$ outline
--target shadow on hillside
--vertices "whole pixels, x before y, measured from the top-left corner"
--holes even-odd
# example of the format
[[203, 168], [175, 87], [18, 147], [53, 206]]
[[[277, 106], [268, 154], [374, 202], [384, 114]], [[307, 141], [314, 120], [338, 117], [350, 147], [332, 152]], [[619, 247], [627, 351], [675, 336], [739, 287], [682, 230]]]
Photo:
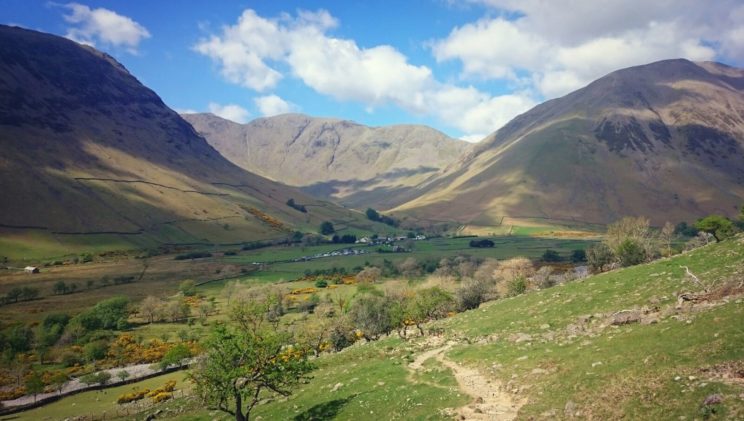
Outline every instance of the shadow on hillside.
[[343, 407], [359, 395], [354, 394], [342, 399], [337, 399], [315, 405], [304, 412], [295, 416], [292, 420], [296, 421], [314, 421], [325, 420], [335, 418]]

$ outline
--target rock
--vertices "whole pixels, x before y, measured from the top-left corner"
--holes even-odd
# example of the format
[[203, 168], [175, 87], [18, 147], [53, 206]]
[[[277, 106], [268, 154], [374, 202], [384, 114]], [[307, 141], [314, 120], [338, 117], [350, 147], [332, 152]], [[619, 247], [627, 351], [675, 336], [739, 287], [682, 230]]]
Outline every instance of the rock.
[[536, 368], [531, 371], [532, 374], [538, 374], [536, 375], [543, 374], [547, 374], [548, 372], [547, 370], [540, 368]]
[[724, 397], [720, 394], [712, 394], [708, 396], [707, 396], [703, 402], [703, 406], [713, 405], [722, 403]]
[[531, 342], [532, 340], [532, 336], [528, 334], [524, 333], [518, 333], [512, 336], [512, 340], [516, 343], [527, 342]]
[[335, 384], [333, 388], [332, 387], [331, 392], [335, 392], [339, 390], [342, 386], [343, 388], [343, 383], [338, 382], [340, 383]]
[[592, 368], [594, 368], [595, 367], [604, 364], [600, 361], [596, 362], [595, 362], [591, 364]]
[[550, 324], [546, 324], [548, 323], [540, 325], [540, 329], [545, 330], [550, 328]]
[[474, 408], [474, 413], [481, 414], [484, 412], [479, 408], [475, 407], [477, 408]]
[[681, 377], [680, 376], [676, 376], [674, 379], [674, 381], [680, 381], [681, 379]]
[[573, 401], [569, 400], [566, 404], [564, 408], [564, 414], [566, 418], [574, 418], [576, 414], [577, 410], [576, 404]]
[[640, 311], [636, 310], [623, 310], [615, 313], [611, 316], [611, 324], [616, 326], [640, 322], [642, 315]]
[[481, 404], [485, 402], [484, 401], [482, 397], [477, 397], [474, 402], [477, 404]]

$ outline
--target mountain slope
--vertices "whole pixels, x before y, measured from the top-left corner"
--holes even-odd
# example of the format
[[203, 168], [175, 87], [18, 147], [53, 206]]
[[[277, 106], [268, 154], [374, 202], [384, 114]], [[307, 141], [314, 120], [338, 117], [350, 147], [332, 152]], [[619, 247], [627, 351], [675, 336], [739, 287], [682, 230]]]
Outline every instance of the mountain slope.
[[372, 128], [348, 121], [326, 118], [315, 118], [297, 114], [290, 114], [258, 119], [243, 125], [219, 118], [211, 114], [184, 114], [184, 118], [222, 154], [236, 164], [247, 170], [286, 184], [302, 187], [312, 194], [336, 200], [353, 207], [364, 208], [368, 206], [384, 209], [400, 203], [396, 199], [396, 195], [421, 182], [454, 161], [469, 145], [464, 142], [452, 139], [440, 132], [424, 126], [406, 125]]
[[[0, 156], [0, 191], [4, 192], [0, 206], [0, 246], [7, 248], [22, 243], [32, 234], [61, 247], [86, 235], [99, 236], [90, 243], [135, 244], [209, 242], [237, 242], [284, 236], [289, 228], [314, 227], [322, 220], [363, 221], [362, 217], [327, 203], [315, 201], [296, 190], [249, 173], [227, 161], [202, 138], [178, 114], [166, 107], [156, 94], [142, 85], [110, 56], [63, 38], [18, 28], [0, 26], [0, 143], [3, 152]], [[285, 205], [289, 197], [308, 206], [309, 212], [304, 214]]]
[[533, 218], [606, 223], [625, 215], [646, 215], [656, 222], [690, 220], [708, 213], [734, 214], [744, 200], [744, 71], [715, 63], [695, 63], [685, 60], [668, 60], [614, 72], [567, 96], [546, 102], [519, 116], [488, 137], [471, 152], [410, 194], [408, 202], [396, 209], [424, 218], [453, 219], [476, 225], [495, 225], [504, 217], [528, 219]]

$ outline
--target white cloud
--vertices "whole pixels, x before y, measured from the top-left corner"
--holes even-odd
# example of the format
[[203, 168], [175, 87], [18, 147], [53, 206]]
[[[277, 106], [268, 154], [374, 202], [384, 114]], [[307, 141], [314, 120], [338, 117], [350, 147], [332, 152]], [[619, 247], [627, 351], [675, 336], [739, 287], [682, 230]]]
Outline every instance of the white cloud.
[[460, 136], [460, 140], [470, 143], [477, 143], [484, 139], [487, 135], [483, 134], [470, 134], [472, 135], [468, 135]]
[[83, 44], [94, 45], [98, 42], [116, 47], [122, 47], [132, 54], [136, 54], [140, 42], [151, 36], [146, 28], [130, 18], [104, 8], [92, 9], [88, 6], [76, 3], [69, 3], [63, 6], [70, 10], [70, 14], [64, 15], [64, 19], [73, 26], [68, 29], [66, 37]]
[[223, 105], [212, 102], [208, 104], [208, 109], [212, 114], [231, 121], [242, 124], [247, 122], [250, 116], [250, 112], [244, 108], [236, 104], [227, 104]]
[[[460, 87], [436, 80], [430, 68], [409, 63], [407, 57], [392, 46], [380, 45], [367, 48], [360, 47], [354, 40], [333, 37], [327, 33], [339, 24], [328, 12], [321, 10], [316, 12], [300, 11], [296, 17], [286, 14], [274, 19], [269, 19], [259, 16], [252, 10], [245, 10], [235, 25], [223, 27], [220, 33], [201, 40], [194, 46], [194, 50], [209, 57], [219, 65], [221, 73], [229, 81], [262, 93], [273, 88], [288, 74], [297, 78], [318, 93], [343, 101], [354, 101], [363, 104], [369, 110], [390, 104], [419, 115], [431, 115], [466, 133], [488, 133], [498, 128], [509, 119], [534, 103], [524, 94], [493, 97], [472, 87]], [[292, 110], [291, 104], [272, 94], [254, 99], [263, 115], [271, 115]]]
[[273, 94], [271, 95], [263, 96], [254, 98], [254, 102], [263, 116], [268, 117], [293, 112], [299, 108], [296, 105], [284, 100], [278, 96]]
[[[462, 76], [466, 78], [478, 77], [486, 79], [512, 79], [518, 74], [528, 74], [534, 90], [546, 98], [560, 96], [580, 87], [614, 70], [664, 59], [684, 57], [693, 60], [711, 60], [722, 55], [734, 58], [743, 58], [744, 36], [740, 23], [744, 15], [744, 8], [734, 0], [721, 0], [714, 2], [701, 2], [693, 0], [661, 0], [650, 2], [643, 0], [614, 0], [603, 2], [591, 0], [574, 0], [567, 2], [547, 2], [539, 0], [471, 0], [520, 17], [514, 20], [508, 20], [500, 15], [464, 25], [452, 30], [448, 37], [432, 42], [432, 51], [437, 60], [459, 60], [462, 65]], [[720, 45], [718, 51], [711, 45]]]

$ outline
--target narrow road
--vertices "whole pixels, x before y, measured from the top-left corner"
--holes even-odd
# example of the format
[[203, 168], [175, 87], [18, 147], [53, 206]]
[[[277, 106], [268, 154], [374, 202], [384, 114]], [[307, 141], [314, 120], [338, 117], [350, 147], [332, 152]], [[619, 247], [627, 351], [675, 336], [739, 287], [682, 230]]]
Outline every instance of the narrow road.
[[474, 399], [467, 405], [456, 409], [457, 419], [462, 420], [489, 420], [508, 421], [516, 419], [518, 411], [524, 402], [516, 399], [514, 395], [502, 390], [501, 384], [498, 380], [485, 377], [477, 369], [463, 366], [448, 359], [445, 354], [452, 347], [452, 343], [426, 351], [418, 355], [408, 367], [412, 374], [422, 369], [424, 362], [434, 357], [440, 363], [451, 370], [457, 382], [462, 393], [470, 396]]

